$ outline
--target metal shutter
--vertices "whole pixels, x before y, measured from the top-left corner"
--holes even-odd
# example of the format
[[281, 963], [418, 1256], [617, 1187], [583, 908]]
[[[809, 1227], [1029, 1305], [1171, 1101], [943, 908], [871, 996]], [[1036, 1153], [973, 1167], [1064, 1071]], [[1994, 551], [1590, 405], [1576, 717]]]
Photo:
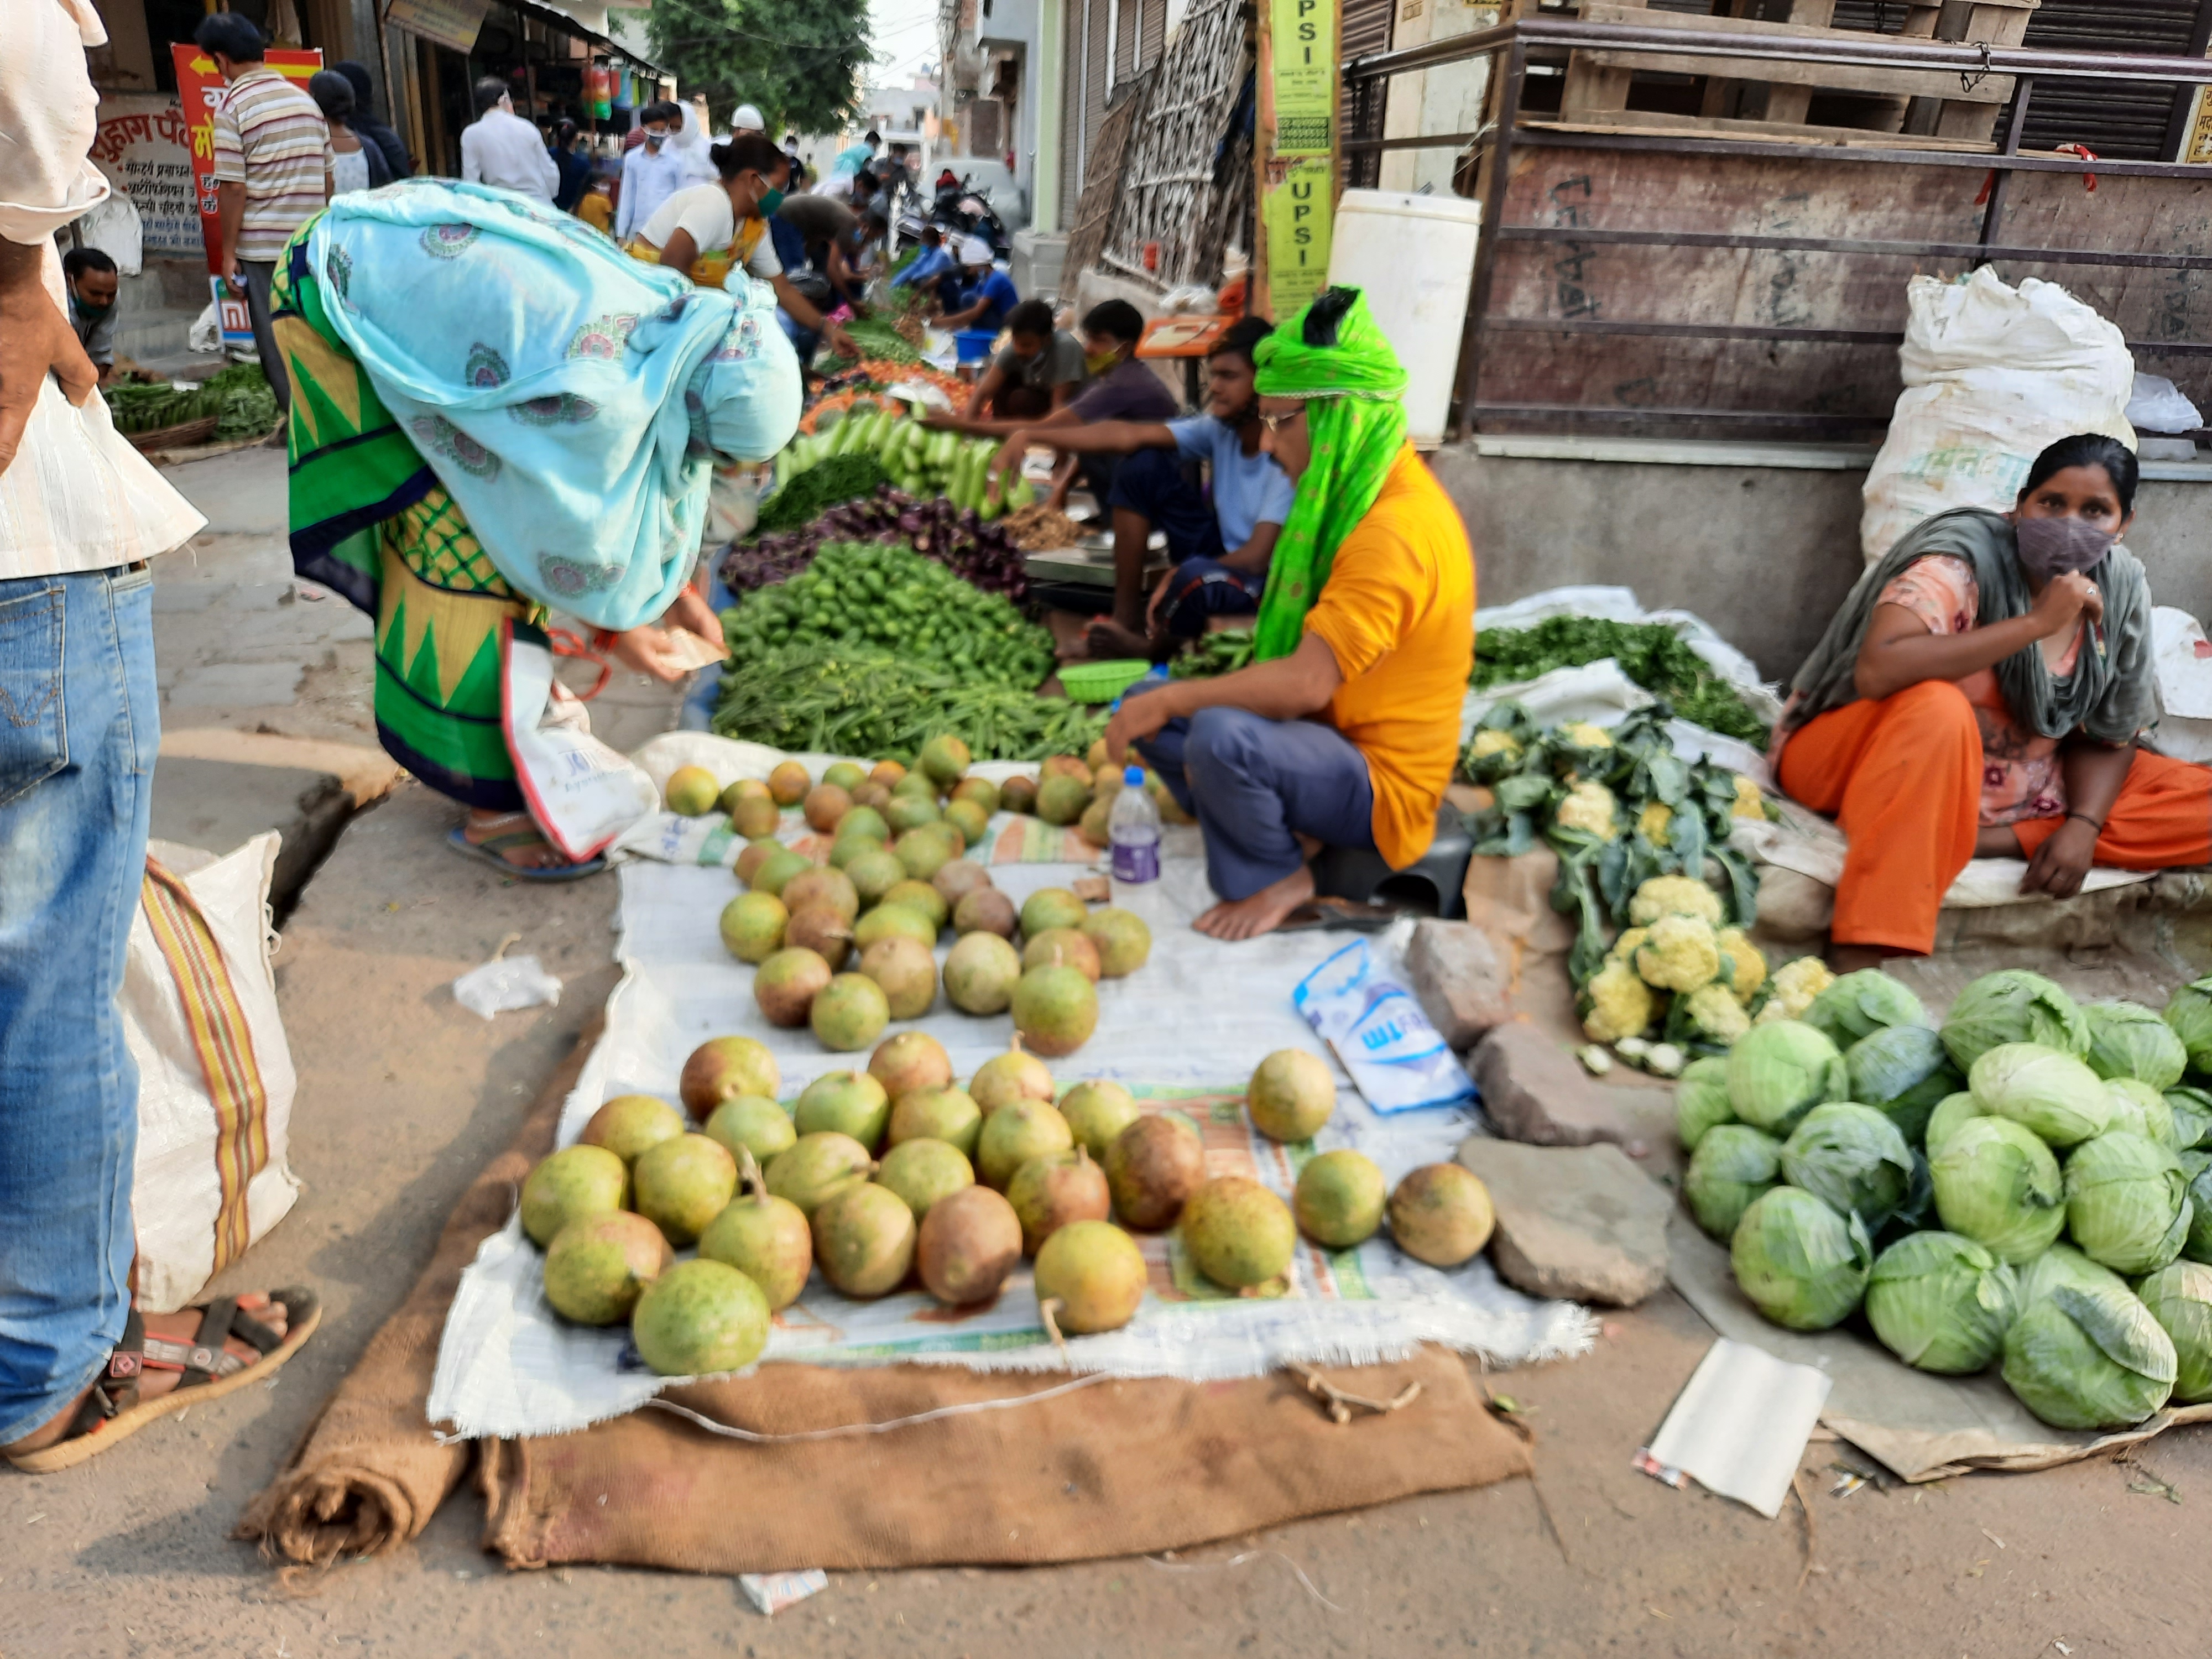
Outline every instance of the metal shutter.
[[[2060, 79], [2039, 82], [2031, 99], [2022, 138], [2025, 148], [2048, 149], [2062, 143], [2082, 143], [2101, 157], [2127, 160], [2167, 160], [2167, 137], [2180, 88], [2170, 83], [2098, 83]], [[2046, 0], [2029, 20], [2023, 44], [2030, 49], [2079, 52], [2096, 51], [2182, 56], [2203, 50], [2198, 20], [2206, 9], [2202, 0]]]
[[1139, 55], [1136, 67], [1140, 70], [1158, 63], [1164, 53], [1167, 32], [1169, 9], [1168, 0], [1140, 0]]
[[[1364, 54], [1388, 50], [1390, 45], [1395, 0], [1341, 0], [1340, 51], [1340, 65]], [[1352, 92], [1340, 81], [1339, 139], [1353, 136]], [[1368, 173], [1373, 171], [1380, 158], [1371, 155], [1363, 158]], [[1379, 96], [1373, 102], [1378, 118], [1382, 100]], [[1348, 167], [1345, 183], [1356, 175]], [[1379, 126], [1376, 132], [1366, 136], [1381, 137]]]

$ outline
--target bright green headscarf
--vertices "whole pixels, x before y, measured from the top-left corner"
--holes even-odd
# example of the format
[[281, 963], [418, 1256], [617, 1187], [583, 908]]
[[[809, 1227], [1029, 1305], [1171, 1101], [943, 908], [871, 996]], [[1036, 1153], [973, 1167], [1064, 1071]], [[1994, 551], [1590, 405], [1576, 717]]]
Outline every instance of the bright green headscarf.
[[1407, 418], [1400, 400], [1408, 377], [1357, 289], [1340, 287], [1327, 290], [1258, 344], [1255, 352], [1258, 396], [1306, 399], [1312, 459], [1297, 483], [1295, 502], [1275, 547], [1255, 628], [1255, 661], [1288, 656], [1301, 642], [1304, 620], [1328, 579], [1336, 550], [1346, 535], [1370, 511], [1407, 439]]

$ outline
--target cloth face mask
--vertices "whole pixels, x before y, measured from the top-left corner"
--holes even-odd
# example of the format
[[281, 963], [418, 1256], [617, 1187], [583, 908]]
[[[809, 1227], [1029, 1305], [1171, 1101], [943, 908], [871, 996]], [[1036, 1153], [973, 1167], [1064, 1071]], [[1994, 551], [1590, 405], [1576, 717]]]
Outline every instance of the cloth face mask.
[[2077, 517], [2022, 518], [2014, 524], [2018, 551], [2022, 568], [2039, 584], [2062, 574], [2086, 572], [2104, 559], [2117, 538]]

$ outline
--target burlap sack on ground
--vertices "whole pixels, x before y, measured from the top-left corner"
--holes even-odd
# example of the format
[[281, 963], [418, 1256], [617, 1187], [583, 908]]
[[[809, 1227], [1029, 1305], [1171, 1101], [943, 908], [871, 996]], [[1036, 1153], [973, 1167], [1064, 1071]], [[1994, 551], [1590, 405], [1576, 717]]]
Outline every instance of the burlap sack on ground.
[[[572, 1435], [483, 1443], [478, 1476], [489, 1504], [485, 1546], [515, 1567], [597, 1561], [715, 1572], [1061, 1561], [1179, 1547], [1315, 1515], [1529, 1474], [1529, 1451], [1486, 1410], [1462, 1358], [1433, 1347], [1401, 1364], [1328, 1371], [1328, 1381], [1349, 1394], [1385, 1401], [1417, 1380], [1422, 1391], [1402, 1410], [1339, 1425], [1288, 1375], [1206, 1385], [1164, 1379], [1102, 1382], [1037, 1404], [971, 1413], [878, 1434], [764, 1447], [722, 1438], [665, 1411], [645, 1410]], [[541, 1096], [511, 1146], [483, 1170], [450, 1218], [430, 1264], [310, 1428], [284, 1471], [249, 1505], [237, 1531], [273, 1558], [303, 1564], [380, 1552], [417, 1535], [469, 1468], [470, 1443], [440, 1444], [425, 1416], [441, 1332], [460, 1275], [484, 1237], [504, 1224], [527, 1170], [551, 1148], [562, 1103], [599, 1030], [595, 1023]], [[901, 1365], [848, 1370], [773, 1364], [749, 1377], [671, 1390], [664, 1398], [721, 1424], [774, 1434], [904, 1418], [954, 1405], [1044, 1393], [1066, 1377], [980, 1374], [958, 1366]]]

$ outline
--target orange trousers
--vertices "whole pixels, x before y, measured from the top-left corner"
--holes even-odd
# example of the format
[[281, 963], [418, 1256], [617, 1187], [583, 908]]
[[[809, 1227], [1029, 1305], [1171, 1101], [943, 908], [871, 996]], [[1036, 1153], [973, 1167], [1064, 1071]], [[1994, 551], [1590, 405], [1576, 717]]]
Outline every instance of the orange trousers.
[[[1835, 817], [1850, 842], [1831, 930], [1833, 941], [1925, 955], [1933, 948], [1942, 898], [1973, 855], [1978, 828], [1984, 757], [1975, 711], [1963, 692], [1952, 683], [1930, 680], [1879, 701], [1863, 699], [1810, 720], [1785, 740], [1778, 775], [1784, 792], [1814, 811]], [[2095, 847], [2095, 863], [2124, 869], [2156, 869], [2212, 863], [2212, 770], [2139, 750]], [[2019, 822], [2011, 826], [2029, 858], [2065, 821], [2063, 817]]]

